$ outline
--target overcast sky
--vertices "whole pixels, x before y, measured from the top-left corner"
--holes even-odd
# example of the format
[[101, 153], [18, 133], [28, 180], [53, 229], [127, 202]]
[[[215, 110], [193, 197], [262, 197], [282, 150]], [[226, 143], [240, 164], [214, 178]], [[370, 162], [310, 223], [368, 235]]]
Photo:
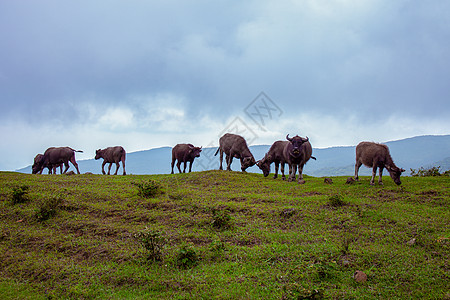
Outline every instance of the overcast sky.
[[92, 158], [98, 148], [121, 145], [129, 152], [188, 142], [201, 146], [218, 145], [219, 135], [225, 131], [239, 131], [253, 144], [267, 144], [285, 138], [286, 134], [308, 136], [314, 147], [354, 145], [363, 140], [382, 142], [426, 134], [450, 134], [450, 1], [365, 0], [229, 1], [111, 1], [42, 1], [0, 1], [0, 170], [13, 170], [32, 164], [34, 156], [52, 146], [68, 146], [85, 151], [77, 159]]

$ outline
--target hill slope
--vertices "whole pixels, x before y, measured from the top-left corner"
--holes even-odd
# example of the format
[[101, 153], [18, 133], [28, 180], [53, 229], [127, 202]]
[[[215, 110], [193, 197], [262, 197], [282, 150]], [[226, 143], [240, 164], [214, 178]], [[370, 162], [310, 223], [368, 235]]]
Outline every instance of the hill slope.
[[[386, 180], [384, 186], [369, 186], [368, 177], [363, 177], [360, 184], [346, 185], [344, 177], [334, 177], [332, 185], [324, 184], [321, 178], [307, 177], [305, 185], [267, 178], [259, 174], [219, 171], [208, 171], [187, 174], [110, 176], [92, 175], [66, 176], [39, 176], [27, 174], [0, 172], [0, 293], [3, 299], [291, 299], [322, 297], [326, 299], [442, 299], [448, 296], [450, 240], [449, 177], [427, 178], [408, 177], [403, 179], [403, 185], [397, 188], [391, 180]], [[25, 202], [13, 204], [13, 191], [25, 185], [29, 187]], [[139, 196], [139, 187], [161, 187], [163, 191], [152, 198]], [[352, 277], [356, 269], [367, 273], [367, 282], [357, 283]]]
[[[424, 167], [438, 165], [450, 157], [450, 135], [442, 136], [422, 136], [384, 143], [389, 146], [392, 157], [397, 165], [407, 170], [406, 175], [409, 175], [410, 168], [416, 169], [423, 166]], [[312, 176], [341, 176], [345, 175], [349, 176], [354, 175], [355, 146], [349, 147], [334, 147], [322, 149], [313, 149], [313, 154], [317, 159], [316, 161], [312, 160], [307, 163], [304, 172]], [[126, 163], [127, 173], [132, 174], [165, 174], [170, 173], [171, 153], [171, 147], [163, 147], [150, 150], [128, 153]], [[203, 171], [207, 170], [218, 169], [219, 165], [219, 157], [213, 155], [218, 148], [205, 148], [202, 153], [201, 157], [195, 160], [193, 167], [193, 171]], [[97, 161], [92, 159], [79, 161], [80, 169], [83, 172], [90, 172], [96, 174], [101, 173], [101, 160]], [[269, 149], [271, 145], [260, 145], [249, 147], [257, 160], [262, 158]], [[233, 170], [240, 170], [239, 161], [235, 158], [232, 167]], [[360, 169], [361, 174], [366, 175], [370, 174], [370, 170], [364, 167]], [[17, 171], [31, 174], [31, 166]], [[247, 170], [250, 172], [260, 173], [260, 170], [255, 166]], [[441, 165], [441, 170], [448, 170], [444, 166]], [[111, 170], [116, 170], [114, 165]], [[272, 173], [274, 170], [274, 166], [272, 166]]]

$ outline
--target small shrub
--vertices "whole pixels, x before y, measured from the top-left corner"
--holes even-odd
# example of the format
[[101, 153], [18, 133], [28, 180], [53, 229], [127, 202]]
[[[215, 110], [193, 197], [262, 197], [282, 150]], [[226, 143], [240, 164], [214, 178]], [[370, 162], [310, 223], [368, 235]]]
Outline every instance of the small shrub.
[[330, 196], [329, 199], [329, 204], [334, 207], [340, 207], [344, 205], [345, 205], [345, 203], [342, 195], [336, 194], [337, 195]]
[[25, 185], [21, 185], [23, 186], [17, 186], [12, 188], [12, 198], [11, 202], [13, 205], [17, 204], [24, 203], [29, 200], [27, 196], [29, 188], [29, 186]]
[[211, 225], [216, 228], [219, 229], [226, 229], [232, 227], [232, 219], [227, 210], [223, 209], [213, 209], [212, 212], [213, 216], [212, 217]]
[[420, 177], [439, 176], [441, 175], [439, 170], [440, 168], [440, 166], [436, 167], [433, 167], [426, 169], [423, 167], [419, 168], [418, 170], [414, 169], [411, 168], [411, 176]]
[[138, 183], [131, 183], [136, 186], [137, 186], [138, 190], [138, 194], [142, 197], [147, 198], [152, 198], [156, 196], [157, 195], [162, 193], [162, 186], [157, 182], [153, 180], [149, 180], [148, 182]]
[[140, 245], [141, 245], [144, 250], [146, 255], [146, 259], [149, 261], [162, 261], [162, 251], [166, 243], [166, 239], [160, 231], [150, 229], [146, 226], [145, 230], [134, 235], [133, 236]]
[[36, 212], [35, 216], [37, 220], [41, 222], [49, 219], [55, 216], [56, 215], [58, 206], [62, 203], [62, 198], [59, 196], [54, 196], [52, 197], [47, 199], [41, 202], [40, 206]]
[[177, 255], [177, 264], [180, 268], [184, 268], [185, 269], [193, 267], [198, 264], [198, 257], [196, 251], [190, 246], [186, 244], [183, 244], [180, 248]]

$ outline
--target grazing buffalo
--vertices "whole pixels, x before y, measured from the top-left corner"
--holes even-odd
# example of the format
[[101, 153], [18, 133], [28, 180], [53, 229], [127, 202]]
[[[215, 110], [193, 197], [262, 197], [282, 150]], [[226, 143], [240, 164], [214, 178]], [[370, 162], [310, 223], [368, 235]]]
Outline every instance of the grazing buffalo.
[[401, 185], [400, 177], [401, 173], [406, 171], [397, 167], [394, 163], [390, 155], [389, 148], [385, 145], [372, 142], [362, 142], [357, 145], [356, 150], [355, 178], [355, 180], [358, 180], [358, 171], [362, 164], [372, 169], [372, 176], [370, 184], [374, 186], [374, 180], [376, 173], [377, 168], [379, 168], [379, 178], [378, 183], [382, 185], [382, 172], [385, 167], [389, 172], [390, 176], [397, 185]]
[[172, 160], [171, 167], [172, 169], [171, 174], [174, 174], [174, 165], [176, 160], [178, 160], [177, 165], [177, 167], [179, 171], [180, 174], [181, 172], [180, 166], [183, 161], [184, 166], [183, 173], [187, 172], [186, 171], [187, 162], [190, 162], [189, 168], [189, 172], [191, 172], [193, 162], [196, 157], [200, 157], [200, 154], [202, 150], [202, 147], [196, 147], [191, 144], [177, 144], [172, 150]]
[[303, 167], [306, 163], [312, 156], [312, 148], [308, 137], [304, 138], [297, 136], [290, 138], [287, 134], [286, 138], [289, 142], [284, 149], [284, 156], [289, 166], [289, 173], [290, 173], [288, 181], [294, 181], [296, 176], [297, 166], [299, 173], [298, 184], [304, 184], [305, 182], [303, 179]]
[[219, 147], [215, 154], [216, 156], [220, 150], [220, 170], [223, 170], [222, 164], [223, 158], [223, 152], [226, 156], [227, 170], [231, 171], [231, 164], [234, 157], [240, 159], [242, 173], [249, 167], [253, 166], [256, 162], [246, 143], [245, 139], [241, 136], [229, 133], [225, 133], [219, 140]]
[[[63, 164], [61, 162], [61, 164], [51, 167], [48, 165], [44, 165], [38, 173], [41, 174], [45, 168], [48, 168], [49, 172], [47, 173], [52, 174], [53, 171], [53, 173], [56, 174], [56, 168], [58, 167], [60, 168], [60, 172], [62, 175], [62, 168]], [[34, 163], [33, 164], [32, 169], [35, 168], [41, 159], [42, 159], [43, 155], [44, 154], [37, 154], [34, 159]]]
[[35, 174], [42, 171], [45, 167], [52, 169], [62, 164], [66, 165], [63, 173], [66, 173], [69, 168], [69, 160], [73, 164], [76, 169], [78, 174], [80, 174], [77, 163], [75, 159], [75, 152], [84, 152], [80, 150], [75, 150], [69, 147], [52, 147], [47, 149], [39, 160], [39, 161], [35, 163], [32, 167], [32, 173]]
[[126, 175], [125, 165], [126, 153], [125, 149], [121, 146], [117, 146], [113, 147], [109, 147], [104, 149], [100, 149], [96, 150], [96, 151], [95, 159], [97, 160], [101, 158], [103, 158], [104, 159], [102, 165], [102, 174], [106, 174], [104, 170], [105, 163], [109, 163], [108, 172], [107, 174], [110, 175], [110, 172], [112, 164], [115, 163], [116, 165], [116, 169], [114, 175], [117, 175], [118, 170], [120, 166], [120, 162], [122, 162], [123, 171], [123, 175]]
[[270, 165], [275, 162], [275, 174], [273, 178], [277, 179], [279, 166], [281, 163], [281, 169], [282, 179], [285, 180], [284, 168], [286, 160], [284, 154], [284, 149], [290, 141], [275, 141], [272, 145], [267, 154], [261, 160], [256, 163], [257, 165], [263, 172], [264, 177], [268, 176], [270, 172]]

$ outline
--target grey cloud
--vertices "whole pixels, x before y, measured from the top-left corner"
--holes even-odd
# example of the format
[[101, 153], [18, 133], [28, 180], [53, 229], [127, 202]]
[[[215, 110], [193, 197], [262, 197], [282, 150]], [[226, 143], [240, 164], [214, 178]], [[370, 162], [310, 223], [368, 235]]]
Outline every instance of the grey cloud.
[[186, 121], [197, 122], [204, 116], [222, 123], [240, 113], [263, 90], [284, 110], [283, 119], [294, 119], [300, 114], [308, 113], [345, 120], [352, 116], [355, 123], [382, 122], [400, 115], [415, 120], [448, 120], [450, 87], [447, 82], [450, 77], [450, 3], [446, 1], [292, 1], [287, 2], [273, 1], [137, 1], [78, 1], [74, 2], [46, 1], [24, 3], [19, 1], [4, 1], [0, 3], [0, 85], [0, 118], [22, 120], [37, 127], [43, 124], [66, 126], [77, 124], [94, 124], [109, 109], [124, 107], [132, 112], [135, 124], [130, 124], [129, 130], [147, 130], [150, 118], [158, 114], [161, 101], [168, 95], [182, 100], [174, 106], [183, 110]]

